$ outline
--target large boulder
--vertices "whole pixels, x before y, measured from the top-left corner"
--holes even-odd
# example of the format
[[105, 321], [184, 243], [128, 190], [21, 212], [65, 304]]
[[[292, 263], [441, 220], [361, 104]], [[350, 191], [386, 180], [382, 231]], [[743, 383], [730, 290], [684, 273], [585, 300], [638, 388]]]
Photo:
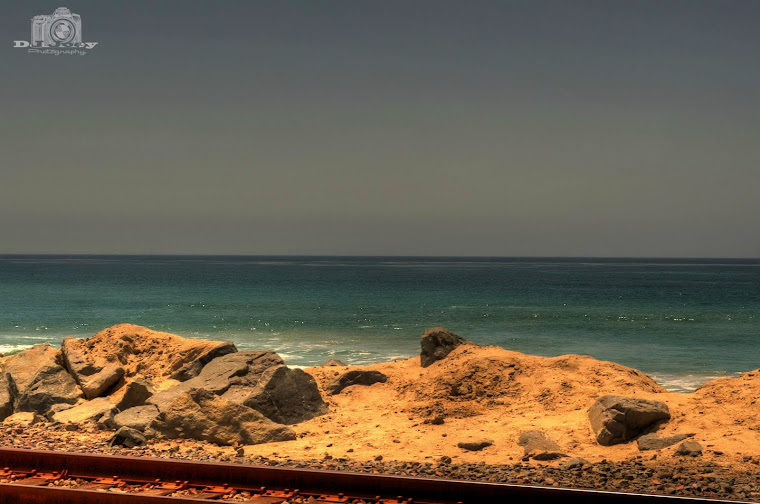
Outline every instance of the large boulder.
[[73, 378], [63, 367], [56, 365], [45, 367], [39, 370], [23, 392], [19, 394], [15, 409], [17, 411], [30, 411], [45, 414], [50, 407], [57, 403], [75, 404], [82, 395]]
[[48, 344], [39, 344], [11, 356], [3, 358], [3, 368], [4, 372], [10, 375], [17, 391], [20, 394], [24, 393], [39, 371], [44, 368], [58, 366], [62, 365], [61, 351], [52, 347]]
[[87, 377], [85, 381], [80, 384], [82, 391], [87, 399], [93, 399], [103, 395], [117, 384], [124, 375], [125, 371], [121, 366], [113, 365], [108, 365], [93, 375]]
[[163, 412], [176, 398], [192, 389], [202, 389], [221, 396], [224, 400], [250, 407], [260, 412], [274, 422], [289, 424], [297, 423], [327, 413], [327, 407], [319, 393], [315, 380], [308, 374], [301, 370], [288, 368], [276, 353], [263, 351], [250, 351], [224, 355], [213, 360], [205, 366], [198, 376], [167, 390], [157, 393], [147, 401], [156, 405]]
[[451, 351], [464, 342], [464, 339], [452, 332], [442, 327], [437, 327], [425, 331], [421, 338], [421, 346], [420, 361], [422, 367], [427, 367], [437, 361], [445, 358]]
[[88, 382], [91, 377], [111, 366], [122, 367], [126, 378], [130, 378], [139, 373], [155, 383], [159, 383], [169, 379], [184, 381], [198, 375], [204, 366], [216, 357], [237, 351], [233, 343], [198, 339], [191, 339], [130, 324], [121, 324], [102, 330], [90, 338], [82, 339], [66, 338], [62, 345], [63, 358], [67, 368], [80, 386]]
[[158, 408], [154, 405], [145, 405], [129, 408], [114, 415], [113, 422], [116, 428], [127, 427], [143, 432], [149, 427], [159, 414]]
[[353, 370], [342, 374], [326, 385], [325, 389], [329, 395], [333, 395], [338, 394], [347, 387], [355, 385], [361, 385], [368, 386], [377, 383], [385, 383], [387, 380], [387, 376], [381, 372], [372, 370]]
[[598, 399], [588, 410], [588, 414], [592, 429], [599, 444], [605, 446], [628, 442], [649, 430], [661, 422], [671, 419], [668, 407], [664, 402], [612, 395], [607, 395]]
[[118, 409], [122, 411], [137, 406], [144, 405], [149, 398], [156, 393], [151, 383], [143, 377], [138, 376], [128, 383], [125, 386], [116, 405]]
[[296, 438], [296, 434], [290, 427], [274, 423], [252, 408], [227, 401], [209, 391], [198, 389], [192, 389], [178, 396], [168, 408], [161, 412], [156, 420], [151, 423], [151, 429], [169, 438], [175, 438], [183, 435], [190, 438], [207, 441], [222, 445], [242, 444], [247, 445], [270, 442], [292, 440]]
[[143, 433], [128, 427], [120, 427], [114, 434], [109, 441], [109, 445], [114, 446], [123, 446], [129, 448], [142, 445], [146, 443], [147, 439]]

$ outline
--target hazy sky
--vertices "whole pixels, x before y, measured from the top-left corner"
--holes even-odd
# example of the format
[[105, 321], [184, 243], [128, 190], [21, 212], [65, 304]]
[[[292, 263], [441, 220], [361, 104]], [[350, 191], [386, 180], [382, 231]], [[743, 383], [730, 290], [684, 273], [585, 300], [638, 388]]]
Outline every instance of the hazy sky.
[[[0, 35], [0, 253], [151, 253], [631, 256], [760, 256], [760, 1], [639, 0], [619, 1], [272, 0], [212, 1], [15, 0], [3, 3]], [[61, 5], [82, 16], [83, 40], [99, 43], [87, 56], [29, 54], [12, 43], [30, 38], [30, 17], [51, 13]]]

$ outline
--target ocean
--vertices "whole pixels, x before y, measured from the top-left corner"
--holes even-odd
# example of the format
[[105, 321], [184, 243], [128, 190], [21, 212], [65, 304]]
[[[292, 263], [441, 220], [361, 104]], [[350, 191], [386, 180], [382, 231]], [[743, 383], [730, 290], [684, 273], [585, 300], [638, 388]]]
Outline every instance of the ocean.
[[272, 349], [293, 366], [310, 366], [333, 357], [355, 365], [410, 357], [419, 354], [419, 337], [426, 328], [443, 326], [476, 343], [498, 345], [511, 350], [540, 355], [585, 354], [641, 369], [670, 390], [687, 391], [712, 378], [760, 368], [760, 259], [702, 259], [355, 257], [131, 256], [36, 256], [0, 255], [0, 352], [7, 353], [45, 342], [58, 346], [64, 336], [87, 337], [106, 327], [127, 322], [191, 337], [234, 341], [239, 349]]

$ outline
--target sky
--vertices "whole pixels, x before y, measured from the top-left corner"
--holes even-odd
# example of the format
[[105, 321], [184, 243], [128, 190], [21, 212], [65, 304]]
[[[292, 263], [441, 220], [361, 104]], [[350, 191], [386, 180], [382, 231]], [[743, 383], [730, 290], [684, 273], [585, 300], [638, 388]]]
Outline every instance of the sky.
[[[760, 63], [760, 1], [727, 0], [601, 0], [597, 1], [299, 0], [128, 0], [12, 0], [3, 4], [0, 36], [0, 253], [242, 254], [729, 257], [760, 257]], [[14, 46], [14, 40], [30, 41], [30, 19], [63, 6], [81, 16], [83, 41], [98, 44], [84, 56], [35, 54]]]

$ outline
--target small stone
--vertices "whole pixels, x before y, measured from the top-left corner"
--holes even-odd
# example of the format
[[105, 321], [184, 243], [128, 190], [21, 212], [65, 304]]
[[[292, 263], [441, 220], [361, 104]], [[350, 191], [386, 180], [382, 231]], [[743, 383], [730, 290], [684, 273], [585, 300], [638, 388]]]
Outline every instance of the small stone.
[[565, 470], [582, 467], [590, 464], [588, 460], [578, 457], [574, 457], [565, 461], [559, 465], [559, 468]]
[[703, 448], [698, 442], [694, 441], [685, 441], [677, 448], [675, 454], [681, 456], [690, 456], [694, 457], [701, 456]]
[[469, 451], [479, 451], [489, 446], [493, 445], [494, 441], [489, 439], [483, 439], [481, 440], [468, 441], [460, 442], [457, 445], [458, 447]]
[[452, 458], [444, 455], [439, 460], [440, 463], [443, 464], [449, 464], [452, 462]]
[[79, 425], [75, 423], [68, 423], [64, 425], [64, 429], [67, 431], [78, 431], [79, 429]]

